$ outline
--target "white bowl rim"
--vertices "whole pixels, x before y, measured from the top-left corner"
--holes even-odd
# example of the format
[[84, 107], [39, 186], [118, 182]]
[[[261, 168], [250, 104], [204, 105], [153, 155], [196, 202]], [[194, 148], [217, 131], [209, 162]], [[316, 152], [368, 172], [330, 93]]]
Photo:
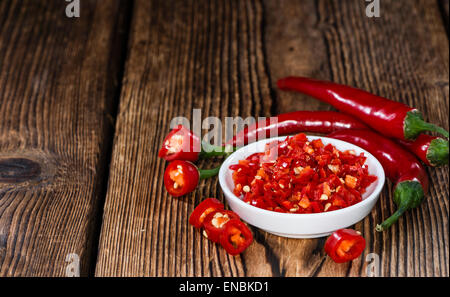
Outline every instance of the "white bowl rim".
[[230, 199], [236, 200], [238, 203], [245, 207], [251, 208], [252, 211], [263, 214], [270, 214], [276, 217], [313, 217], [328, 216], [342, 214], [346, 212], [350, 212], [355, 209], [362, 207], [371, 202], [371, 200], [377, 199], [385, 183], [385, 172], [380, 162], [370, 153], [360, 147], [342, 140], [321, 136], [307, 135], [308, 139], [321, 139], [328, 143], [340, 143], [349, 146], [349, 149], [356, 149], [362, 151], [367, 158], [372, 158], [379, 172], [380, 169], [381, 175], [376, 177], [381, 180], [371, 194], [360, 202], [350, 206], [340, 209], [327, 212], [317, 213], [298, 214], [296, 213], [282, 213], [268, 210], [253, 206], [245, 202], [234, 194], [227, 186], [225, 180], [225, 175], [230, 166], [235, 164], [229, 164], [233, 158], [231, 157], [243, 149], [248, 149], [249, 146], [256, 146], [273, 141], [280, 140], [285, 140], [288, 136], [284, 136], [264, 139], [247, 145], [238, 149], [225, 160], [219, 171], [219, 183], [226, 196]]

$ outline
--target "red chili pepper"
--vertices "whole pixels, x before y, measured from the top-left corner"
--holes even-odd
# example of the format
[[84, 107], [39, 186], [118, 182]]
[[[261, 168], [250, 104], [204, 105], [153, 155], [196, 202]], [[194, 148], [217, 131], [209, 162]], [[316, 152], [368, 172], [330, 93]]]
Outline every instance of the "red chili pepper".
[[426, 170], [413, 154], [406, 150], [398, 144], [374, 132], [367, 130], [344, 130], [330, 134], [329, 137], [349, 142], [358, 146], [366, 150], [372, 154], [379, 160], [383, 167], [387, 177], [395, 184], [394, 195], [394, 202], [398, 205], [398, 210], [389, 218], [381, 224], [377, 226], [377, 231], [381, 231], [385, 230], [398, 220], [398, 219], [405, 211], [419, 206], [428, 190], [429, 182], [428, 176]]
[[253, 237], [252, 233], [245, 223], [239, 220], [233, 219], [226, 224], [224, 229], [220, 236], [220, 243], [224, 248], [230, 255], [237, 255], [243, 252], [253, 241]]
[[183, 126], [179, 125], [170, 132], [164, 140], [163, 145], [158, 154], [158, 156], [168, 161], [178, 160], [182, 160], [194, 162], [201, 158], [207, 158], [217, 156], [225, 156], [229, 154], [228, 149], [229, 148], [214, 146], [200, 140], [194, 133]]
[[218, 200], [214, 198], [207, 198], [198, 205], [194, 210], [191, 215], [189, 219], [189, 223], [195, 227], [197, 228], [201, 228], [203, 227], [203, 223], [207, 215], [215, 211], [224, 209], [224, 205]]
[[384, 135], [394, 138], [405, 140], [413, 140], [421, 133], [427, 131], [434, 131], [440, 133], [448, 138], [449, 134], [446, 130], [424, 121], [421, 114], [418, 110], [401, 103], [397, 102], [372, 94], [362, 90], [330, 82], [317, 80], [301, 77], [288, 77], [279, 80], [277, 84], [280, 89], [300, 92], [316, 98], [333, 106], [339, 110], [356, 117]]
[[[254, 154], [243, 160], [239, 160], [238, 164], [234, 164], [229, 167], [233, 172], [232, 177], [234, 184], [233, 193], [238, 197], [242, 197], [243, 201], [253, 206], [272, 211], [291, 213], [316, 213], [337, 210], [356, 204], [362, 200], [362, 195], [370, 184], [377, 180], [376, 176], [369, 175], [364, 154], [357, 155], [351, 151], [340, 151], [331, 144], [324, 145], [321, 139], [309, 140], [305, 134], [298, 134], [292, 137], [288, 137], [283, 141], [275, 141], [268, 143], [264, 152]], [[272, 162], [268, 163], [264, 160], [274, 148], [278, 151], [278, 155]]]
[[342, 230], [335, 231], [327, 240], [324, 248], [327, 254], [331, 257], [334, 262], [339, 263], [343, 263], [354, 260], [360, 256], [364, 250], [366, 245], [365, 239], [359, 233], [354, 230], [350, 229], [340, 229]]
[[448, 141], [442, 138], [428, 135], [424, 134], [420, 134], [415, 141], [411, 141], [397, 140], [400, 144], [407, 148], [412, 152], [427, 165], [432, 166], [444, 166], [448, 164], [449, 152], [449, 145]]
[[271, 135], [280, 136], [295, 134], [302, 132], [322, 133], [325, 134], [344, 129], [368, 129], [368, 126], [351, 116], [342, 113], [329, 111], [297, 111], [278, 115], [272, 119], [262, 120], [251, 126], [247, 127], [236, 135], [229, 143], [235, 146], [242, 146], [251, 142], [271, 137]]
[[218, 210], [208, 214], [205, 218], [203, 222], [203, 226], [208, 239], [214, 242], [219, 242], [221, 233], [222, 233], [227, 223], [231, 220], [235, 219], [240, 220], [239, 216], [234, 212], [229, 210]]
[[193, 164], [187, 161], [175, 160], [170, 163], [167, 167], [164, 174], [164, 184], [166, 189], [172, 196], [177, 197], [185, 195], [195, 190], [200, 180], [201, 179], [205, 179], [217, 175], [219, 171], [220, 167], [212, 169], [206, 170], [200, 170]]

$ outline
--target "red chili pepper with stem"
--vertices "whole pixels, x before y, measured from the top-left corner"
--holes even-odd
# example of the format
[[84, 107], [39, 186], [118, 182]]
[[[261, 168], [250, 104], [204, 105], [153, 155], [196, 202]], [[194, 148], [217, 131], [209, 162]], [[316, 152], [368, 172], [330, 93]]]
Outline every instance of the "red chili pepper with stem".
[[208, 158], [216, 156], [225, 156], [230, 153], [227, 147], [218, 146], [214, 146], [200, 140], [194, 133], [183, 126], [179, 125], [170, 132], [163, 142], [163, 145], [158, 154], [158, 156], [168, 161], [178, 160], [182, 160], [194, 162], [201, 158]]
[[215, 198], [208, 198], [204, 200], [203, 200], [194, 210], [191, 214], [189, 221], [190, 224], [197, 228], [199, 228], [203, 227], [203, 223], [207, 215], [218, 210], [223, 210], [224, 206], [220, 201]]
[[339, 263], [343, 263], [354, 260], [360, 256], [364, 250], [366, 245], [365, 239], [357, 231], [350, 229], [340, 229], [342, 230], [335, 231], [327, 240], [324, 248], [327, 254], [331, 257], [334, 262]]
[[225, 227], [220, 236], [220, 243], [224, 248], [230, 255], [237, 255], [243, 252], [253, 241], [253, 237], [252, 233], [248, 227], [241, 221], [237, 219], [233, 219], [228, 222]]
[[354, 116], [384, 135], [393, 138], [405, 140], [413, 140], [421, 133], [427, 131], [433, 131], [441, 134], [448, 138], [449, 136], [448, 132], [442, 128], [424, 121], [422, 116], [419, 111], [404, 104], [387, 99], [367, 92], [359, 89], [326, 81], [317, 80], [301, 77], [289, 77], [278, 80], [277, 85], [282, 90], [288, 90], [300, 92], [314, 97], [319, 100], [330, 104], [341, 111]]
[[398, 205], [398, 210], [381, 224], [376, 227], [377, 231], [382, 231], [388, 229], [406, 211], [419, 206], [428, 190], [429, 182], [428, 175], [420, 161], [411, 153], [393, 141], [369, 130], [345, 130], [336, 132], [330, 134], [329, 137], [349, 142], [358, 146], [368, 151], [378, 159], [383, 167], [387, 177], [395, 184], [394, 193], [394, 202]]
[[195, 190], [200, 180], [208, 178], [217, 175], [220, 169], [220, 166], [216, 168], [212, 169], [204, 170], [200, 170], [193, 164], [187, 161], [175, 160], [170, 163], [167, 167], [164, 174], [164, 184], [166, 189], [171, 195], [175, 197], [179, 197], [187, 194]]
[[405, 147], [412, 152], [428, 166], [444, 166], [448, 164], [449, 154], [449, 145], [448, 141], [442, 138], [428, 135], [424, 134], [420, 134], [415, 141], [410, 141], [398, 140], [396, 141]]
[[246, 128], [238, 133], [229, 143], [235, 147], [244, 145], [254, 141], [270, 137], [273, 135], [282, 136], [306, 132], [327, 134], [336, 131], [347, 129], [368, 129], [369, 127], [360, 121], [351, 116], [342, 113], [330, 111], [297, 111], [278, 115], [273, 118], [260, 121], [251, 126]]

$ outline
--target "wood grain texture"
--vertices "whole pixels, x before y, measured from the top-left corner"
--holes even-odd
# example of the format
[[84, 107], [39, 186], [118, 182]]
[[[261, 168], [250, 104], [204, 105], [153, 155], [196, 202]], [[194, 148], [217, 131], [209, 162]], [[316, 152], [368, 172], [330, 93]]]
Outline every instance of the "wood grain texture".
[[[448, 129], [448, 65], [448, 40], [440, 17], [438, 5], [427, 1], [382, 1], [380, 19], [370, 19], [365, 16], [365, 4], [360, 1], [302, 1], [303, 6], [294, 1], [282, 1], [276, 4], [271, 1], [265, 1], [268, 22], [266, 39], [268, 63], [272, 81], [287, 75], [309, 76], [355, 86], [416, 107], [432, 122]], [[391, 200], [391, 183], [387, 184], [378, 204], [369, 217], [354, 227], [363, 233], [367, 241], [367, 247], [362, 257], [351, 264], [335, 265], [322, 251], [323, 240], [302, 241], [272, 238], [274, 249], [279, 249], [281, 271], [286, 271], [286, 275], [345, 276], [365, 276], [367, 267], [366, 256], [370, 253], [378, 253], [381, 263], [380, 276], [448, 276], [448, 167], [429, 170], [432, 186], [426, 201], [419, 209], [411, 211], [390, 230], [383, 233], [375, 233], [374, 226], [392, 214], [395, 208]], [[277, 91], [277, 104], [280, 112], [301, 109], [329, 109], [328, 105], [311, 105], [311, 99], [301, 95]], [[279, 15], [290, 15], [280, 19]]]
[[[223, 198], [216, 179], [201, 183], [197, 191], [191, 195], [177, 199], [170, 197], [163, 188], [162, 178], [165, 162], [157, 158], [157, 152], [163, 139], [168, 132], [171, 119], [179, 115], [192, 119], [192, 108], [202, 109], [202, 118], [217, 116], [222, 119], [226, 116], [270, 115], [271, 103], [268, 76], [265, 69], [262, 39], [262, 24], [263, 8], [259, 1], [150, 1], [142, 0], [135, 3], [129, 56], [126, 69], [117, 122], [109, 185], [105, 204], [96, 275], [101, 276], [119, 275], [182, 276], [212, 276], [257, 274], [272, 275], [272, 268], [266, 259], [272, 257], [272, 253], [264, 248], [262, 236], [257, 237], [262, 241], [253, 245], [243, 257], [230, 257], [220, 247], [205, 240], [200, 233], [188, 225], [188, 217], [196, 205], [208, 195]], [[211, 163], [203, 162], [200, 167], [211, 167]]]
[[49, 1], [8, 1], [0, 1], [0, 276], [65, 276], [68, 263], [65, 258], [72, 252], [80, 257], [80, 275], [87, 275], [91, 265], [93, 252], [92, 245], [96, 235], [97, 204], [101, 199], [103, 174], [107, 166], [105, 152], [110, 144], [110, 137], [112, 133], [111, 113], [114, 108], [114, 96], [117, 86], [118, 59], [113, 45], [118, 41], [117, 24], [122, 6], [120, 1], [82, 1], [81, 17], [72, 19], [65, 16], [66, 2], [57, 0]]
[[[275, 81], [282, 76], [296, 74], [328, 79], [362, 88], [420, 108], [431, 122], [448, 128], [448, 42], [437, 2], [421, 1], [382, 1], [381, 19], [366, 18], [364, 1], [287, 1], [156, 1], [137, 0], [134, 7], [128, 57], [121, 95], [96, 271], [96, 276], [365, 276], [367, 265], [365, 258], [371, 252], [380, 256], [382, 276], [448, 276], [448, 168], [428, 170], [433, 183], [426, 201], [421, 207], [408, 213], [389, 231], [380, 234], [374, 231], [375, 224], [393, 212], [391, 184], [387, 184], [378, 204], [369, 217], [354, 227], [364, 233], [368, 246], [363, 256], [351, 264], [335, 265], [323, 252], [324, 239], [298, 240], [281, 238], [253, 228], [255, 242], [242, 256], [230, 257], [219, 246], [208, 241], [188, 224], [188, 218], [195, 206], [205, 197], [223, 197], [216, 178], [202, 183], [193, 194], [177, 199], [170, 197], [164, 190], [162, 179], [165, 163], [156, 157], [159, 146], [169, 130], [170, 119], [182, 115], [192, 120], [192, 108], [201, 108], [203, 118], [210, 116], [267, 116], [275, 113], [299, 109], [330, 109], [330, 107], [303, 96], [275, 91]], [[213, 167], [209, 162], [201, 162], [199, 167]]]

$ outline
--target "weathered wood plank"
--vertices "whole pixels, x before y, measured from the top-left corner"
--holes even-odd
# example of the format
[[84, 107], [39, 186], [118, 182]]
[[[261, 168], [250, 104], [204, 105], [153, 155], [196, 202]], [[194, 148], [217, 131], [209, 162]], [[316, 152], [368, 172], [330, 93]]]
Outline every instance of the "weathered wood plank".
[[[283, 1], [279, 2], [265, 1], [267, 17], [266, 41], [268, 65], [273, 82], [278, 78], [289, 75], [301, 75], [330, 80], [359, 87], [419, 108], [431, 122], [448, 128], [448, 77], [449, 55], [448, 40], [440, 17], [437, 3], [426, 1], [382, 1], [380, 19], [368, 19], [365, 14], [365, 3], [360, 1], [302, 1], [302, 6], [296, 1]], [[381, 234], [374, 231], [375, 224], [393, 212], [394, 206], [391, 200], [390, 184], [387, 185], [377, 206], [368, 218], [354, 227], [364, 233], [368, 245], [362, 257], [351, 264], [336, 265], [326, 257], [323, 251], [323, 240], [277, 240], [268, 236], [271, 245], [279, 249], [281, 271], [286, 271], [286, 275], [349, 276], [365, 276], [367, 265], [365, 258], [370, 252], [378, 254], [381, 261], [381, 276], [448, 276], [448, 168], [429, 170], [432, 186], [426, 202], [417, 210], [411, 211], [391, 230]], [[314, 103], [305, 96], [277, 91], [277, 103], [280, 112], [302, 109], [327, 109], [330, 107]]]
[[76, 258], [67, 258], [70, 253], [78, 255], [80, 262], [80, 275], [87, 275], [96, 250], [92, 245], [98, 233], [96, 223], [98, 201], [102, 200], [103, 174], [108, 165], [105, 153], [110, 145], [112, 133], [111, 114], [114, 110], [114, 98], [117, 87], [117, 75], [120, 60], [116, 45], [118, 38], [118, 22], [123, 4], [119, 1], [82, 1], [80, 18], [68, 18], [65, 14], [67, 2], [57, 0], [51, 1], [0, 1], [0, 276], [66, 276], [67, 259], [76, 265]]
[[[199, 189], [193, 194], [183, 198], [175, 199], [169, 196], [164, 189], [162, 179], [165, 163], [157, 157], [157, 150], [168, 131], [170, 121], [173, 117], [182, 116], [192, 119], [192, 108], [202, 109], [202, 117], [217, 116], [222, 119], [226, 116], [270, 115], [271, 101], [268, 78], [264, 64], [262, 48], [262, 5], [257, 1], [152, 1], [140, 0], [135, 5], [130, 50], [121, 98], [109, 185], [106, 199], [96, 275], [100, 276], [119, 275], [184, 276], [190, 275], [201, 276], [240, 276], [248, 274], [272, 275], [272, 269], [266, 258], [272, 257], [259, 242], [255, 243], [243, 257], [230, 257], [220, 247], [207, 241], [187, 223], [188, 217], [198, 202], [210, 195], [223, 198], [216, 179], [201, 183]], [[210, 167], [209, 162], [203, 162], [199, 166]], [[257, 272], [255, 263], [259, 263]]]
[[[255, 243], [240, 257], [229, 257], [221, 248], [205, 239], [186, 222], [196, 203], [207, 197], [224, 198], [216, 179], [201, 183], [198, 190], [185, 198], [173, 199], [165, 191], [161, 180], [166, 163], [156, 157], [157, 151], [169, 128], [170, 119], [177, 116], [184, 116], [192, 120], [192, 108], [201, 108], [203, 118], [210, 116], [263, 116], [298, 109], [331, 109], [309, 98], [289, 93], [274, 92], [276, 79], [286, 75], [298, 74], [333, 80], [363, 88], [418, 107], [435, 123], [448, 128], [448, 40], [439, 17], [438, 6], [427, 1], [383, 1], [381, 19], [368, 19], [365, 15], [365, 3], [357, 1], [191, 1], [175, 2], [138, 0], [135, 5], [129, 56], [123, 85], [101, 235], [96, 275], [101, 276], [323, 276], [366, 275], [366, 254], [376, 253], [381, 257], [381, 275], [448, 275], [448, 169], [428, 170], [434, 183], [427, 200], [420, 209], [410, 212], [391, 230], [382, 234], [374, 233], [374, 226], [394, 210], [389, 184], [371, 215], [355, 227], [366, 236], [369, 245], [362, 258], [352, 264], [336, 265], [323, 253], [324, 239], [298, 240], [281, 238], [253, 228]], [[201, 162], [199, 167], [211, 167], [210, 162]]]

